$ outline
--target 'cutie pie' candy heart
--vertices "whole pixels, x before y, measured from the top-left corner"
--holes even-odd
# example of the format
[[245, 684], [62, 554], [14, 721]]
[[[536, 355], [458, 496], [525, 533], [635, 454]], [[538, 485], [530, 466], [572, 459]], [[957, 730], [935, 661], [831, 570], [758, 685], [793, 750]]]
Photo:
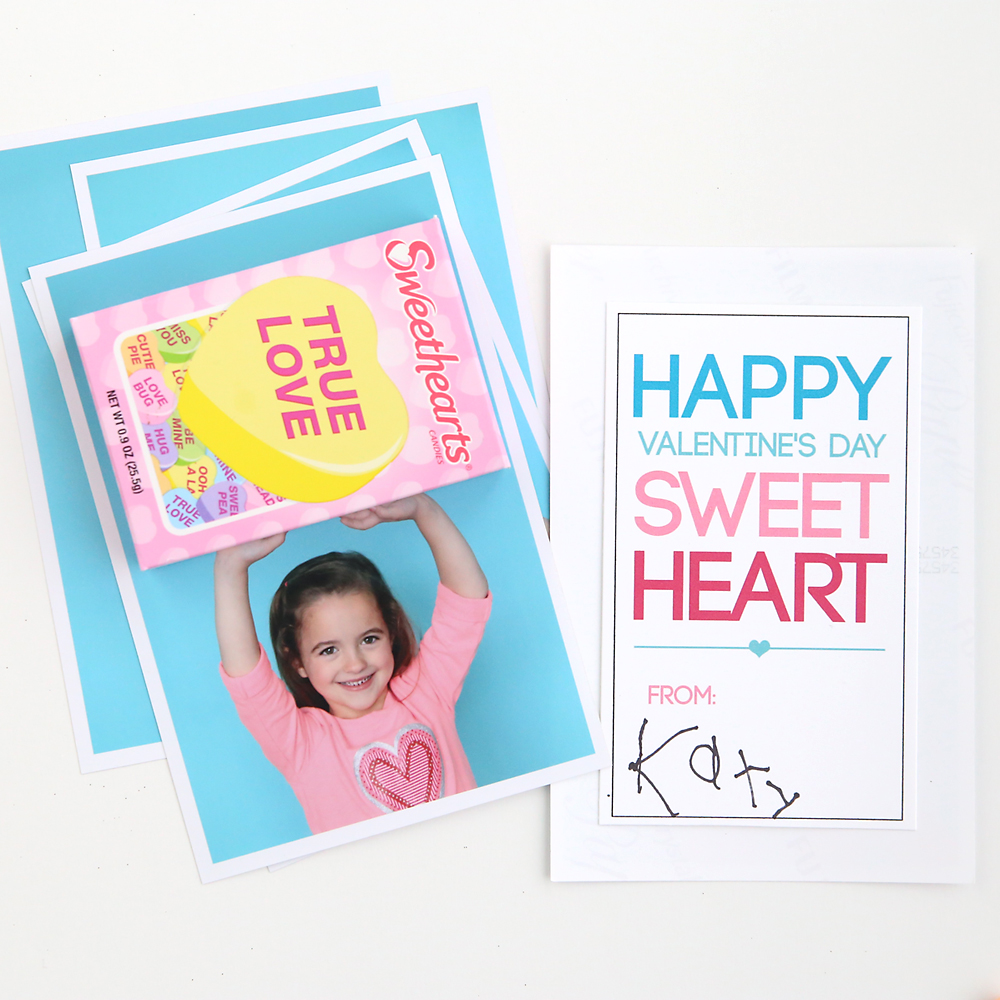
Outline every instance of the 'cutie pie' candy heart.
[[401, 452], [409, 427], [406, 405], [399, 391], [377, 361], [377, 329], [371, 312], [360, 297], [343, 286], [316, 277], [290, 277], [274, 280], [251, 290], [227, 309], [191, 359], [179, 398], [178, 412], [200, 441], [248, 480], [273, 494], [299, 501], [322, 502], [348, 496], [370, 481]]
[[138, 370], [144, 369], [163, 368], [163, 361], [153, 341], [153, 332], [141, 332], [125, 338], [120, 345], [120, 351], [128, 376]]

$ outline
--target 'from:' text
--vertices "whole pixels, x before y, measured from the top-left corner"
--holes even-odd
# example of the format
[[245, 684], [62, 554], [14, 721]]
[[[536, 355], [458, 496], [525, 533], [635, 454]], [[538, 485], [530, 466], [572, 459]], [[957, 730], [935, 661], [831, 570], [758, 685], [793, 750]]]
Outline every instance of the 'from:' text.
[[702, 689], [696, 685], [666, 685], [650, 684], [648, 688], [648, 704], [654, 703], [676, 705], [703, 704], [714, 705], [717, 699], [710, 685]]

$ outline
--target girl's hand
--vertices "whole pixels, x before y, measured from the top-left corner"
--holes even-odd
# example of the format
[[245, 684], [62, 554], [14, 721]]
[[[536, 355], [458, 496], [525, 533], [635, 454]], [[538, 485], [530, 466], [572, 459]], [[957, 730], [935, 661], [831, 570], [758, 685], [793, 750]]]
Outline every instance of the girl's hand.
[[413, 520], [430, 547], [442, 584], [459, 596], [477, 599], [485, 598], [489, 592], [486, 578], [467, 541], [444, 510], [427, 494], [420, 494], [343, 516], [341, 520], [346, 526], [360, 530], [366, 530], [380, 523], [390, 521]]
[[284, 532], [260, 539], [255, 539], [218, 551], [216, 555], [216, 564], [222, 564], [227, 568], [239, 569], [248, 567], [271, 553], [284, 542], [286, 536]]
[[407, 520], [415, 520], [423, 506], [429, 501], [425, 494], [421, 494], [388, 503], [377, 505], [371, 508], [345, 515], [340, 518], [342, 525], [358, 530], [366, 530], [380, 523]]

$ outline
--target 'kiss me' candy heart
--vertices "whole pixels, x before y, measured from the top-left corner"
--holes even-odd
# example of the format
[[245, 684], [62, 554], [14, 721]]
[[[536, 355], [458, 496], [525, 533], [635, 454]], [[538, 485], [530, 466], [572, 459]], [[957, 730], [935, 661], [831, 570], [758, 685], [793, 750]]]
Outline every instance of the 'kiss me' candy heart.
[[271, 281], [248, 292], [227, 309], [192, 357], [179, 395], [178, 412], [197, 438], [249, 481], [276, 495], [300, 501], [323, 502], [348, 496], [370, 481], [398, 455], [406, 440], [409, 425], [406, 405], [398, 389], [381, 367], [377, 357], [377, 331], [373, 315], [359, 295], [340, 285], [316, 277], [290, 277]]
[[395, 748], [383, 743], [374, 743], [358, 750], [355, 756], [355, 774], [366, 796], [386, 812], [404, 809], [440, 798], [442, 790], [442, 765], [440, 751], [433, 733], [428, 727], [416, 724], [401, 730], [397, 735]]

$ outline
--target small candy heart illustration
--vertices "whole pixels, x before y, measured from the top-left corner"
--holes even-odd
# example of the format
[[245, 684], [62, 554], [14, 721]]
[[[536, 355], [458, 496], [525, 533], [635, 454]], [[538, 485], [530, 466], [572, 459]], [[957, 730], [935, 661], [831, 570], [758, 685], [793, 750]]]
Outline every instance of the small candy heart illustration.
[[282, 503], [285, 498], [279, 496], [271, 493], [254, 484], [247, 483], [247, 495], [246, 510], [255, 509], [266, 506], [270, 507]]
[[185, 488], [174, 488], [165, 493], [163, 498], [166, 511], [171, 522], [176, 528], [187, 529], [203, 523], [203, 519], [197, 508], [197, 502], [194, 496]]
[[165, 382], [169, 388], [179, 394], [182, 387], [187, 368], [187, 363], [169, 362], [164, 367]]
[[190, 463], [174, 465], [166, 471], [166, 476], [176, 487], [185, 489], [197, 499], [214, 483], [217, 475], [217, 470], [214, 463], [207, 456]]
[[120, 352], [126, 368], [126, 372], [129, 376], [137, 370], [148, 369], [164, 369], [162, 358], [153, 342], [153, 334], [149, 332], [142, 332], [125, 338], [120, 344]]
[[418, 724], [403, 729], [398, 733], [394, 747], [381, 743], [374, 743], [360, 749], [355, 756], [355, 774], [366, 796], [386, 812], [396, 811], [438, 799], [442, 790], [442, 768], [440, 751], [433, 733], [428, 727]]
[[165, 386], [163, 373], [158, 369], [141, 368], [133, 372], [128, 379], [138, 407], [141, 423], [152, 425], [161, 423], [169, 416], [176, 406], [177, 396]]
[[268, 282], [248, 292], [227, 309], [192, 356], [179, 396], [178, 413], [195, 437], [243, 477], [270, 493], [298, 501], [323, 502], [348, 496], [370, 481], [400, 453], [409, 430], [407, 407], [399, 391], [378, 362], [376, 321], [365, 302], [354, 292], [329, 280], [311, 277], [287, 277]]
[[198, 500], [197, 507], [199, 513], [206, 522], [235, 515], [245, 510], [247, 496], [245, 488], [241, 485], [229, 482], [220, 482], [214, 484], [203, 492]]
[[771, 649], [771, 644], [766, 640], [759, 641], [755, 640], [751, 640], [748, 645], [749, 650], [755, 654], [759, 658]]
[[215, 464], [219, 472], [220, 477], [226, 481], [233, 484], [242, 484], [246, 482], [245, 478], [240, 475], [223, 461], [213, 454], [206, 456], [211, 459]]
[[165, 494], [175, 489], [174, 485], [167, 477], [161, 469], [158, 468], [155, 470], [156, 474], [158, 488], [161, 494]]
[[177, 460], [177, 451], [171, 439], [170, 430], [167, 423], [145, 427], [145, 434], [148, 450], [157, 458], [160, 470], [169, 469]]
[[198, 440], [190, 429], [184, 423], [180, 416], [175, 411], [168, 420], [173, 444], [176, 449], [179, 461], [185, 464], [192, 462], [206, 454], [206, 450], [204, 445]]
[[154, 331], [159, 352], [166, 362], [184, 362], [196, 351], [202, 339], [202, 334], [200, 329], [195, 323], [181, 322]]

